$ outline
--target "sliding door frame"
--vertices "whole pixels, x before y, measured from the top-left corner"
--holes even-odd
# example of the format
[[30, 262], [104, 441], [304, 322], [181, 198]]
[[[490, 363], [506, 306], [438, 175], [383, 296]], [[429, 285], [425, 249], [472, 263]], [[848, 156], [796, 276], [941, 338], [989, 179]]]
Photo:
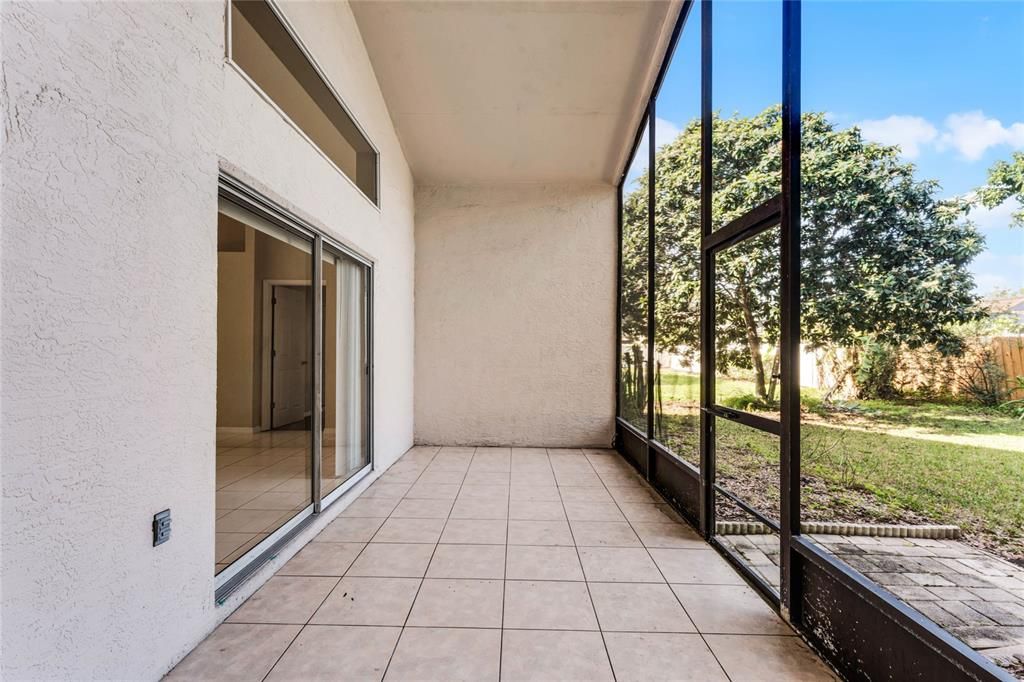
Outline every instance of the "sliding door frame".
[[312, 262], [312, 282], [323, 282], [323, 257], [325, 245], [332, 251], [349, 258], [365, 269], [364, 281], [366, 289], [365, 329], [367, 386], [366, 395], [366, 435], [368, 462], [328, 495], [322, 496], [322, 463], [323, 377], [324, 365], [323, 332], [324, 304], [322, 295], [313, 295], [312, 364], [312, 401], [311, 502], [291, 519], [215, 576], [215, 600], [220, 604], [265, 563], [273, 558], [320, 514], [373, 471], [375, 464], [373, 436], [373, 297], [374, 263], [321, 231], [297, 215], [230, 174], [220, 171], [218, 182], [218, 197], [310, 242]]

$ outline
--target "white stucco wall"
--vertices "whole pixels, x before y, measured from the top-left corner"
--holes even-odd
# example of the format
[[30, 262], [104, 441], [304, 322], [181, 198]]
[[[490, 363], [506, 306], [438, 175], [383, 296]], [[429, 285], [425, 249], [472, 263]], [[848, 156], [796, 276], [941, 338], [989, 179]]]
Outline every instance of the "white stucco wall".
[[416, 441], [422, 443], [569, 446], [610, 445], [613, 430], [616, 239], [616, 194], [611, 185], [520, 185], [485, 187], [423, 187], [416, 190]]
[[[413, 434], [413, 183], [351, 13], [345, 4], [283, 3], [286, 12], [381, 153], [381, 210], [374, 207], [311, 147], [224, 61], [224, 3], [5, 3], [1, 4], [4, 106], [0, 272], [3, 336], [0, 372], [2, 484], [2, 678], [7, 679], [157, 679], [290, 556], [288, 551], [266, 567], [222, 608], [213, 603], [217, 165], [233, 168], [376, 261], [375, 297], [376, 365], [375, 443], [378, 466], [385, 467], [411, 445]], [[173, 537], [161, 547], [151, 547], [151, 515], [166, 507], [173, 513]]]

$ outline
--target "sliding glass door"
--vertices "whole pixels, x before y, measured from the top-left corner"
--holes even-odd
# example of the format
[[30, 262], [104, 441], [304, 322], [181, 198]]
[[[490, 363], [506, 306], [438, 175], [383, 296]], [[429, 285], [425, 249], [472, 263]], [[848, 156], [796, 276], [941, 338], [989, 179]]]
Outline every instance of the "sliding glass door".
[[218, 216], [216, 462], [216, 527], [214, 560], [218, 589], [235, 584], [291, 536], [295, 529], [347, 491], [371, 467], [371, 393], [370, 324], [372, 265], [232, 178], [222, 177]]

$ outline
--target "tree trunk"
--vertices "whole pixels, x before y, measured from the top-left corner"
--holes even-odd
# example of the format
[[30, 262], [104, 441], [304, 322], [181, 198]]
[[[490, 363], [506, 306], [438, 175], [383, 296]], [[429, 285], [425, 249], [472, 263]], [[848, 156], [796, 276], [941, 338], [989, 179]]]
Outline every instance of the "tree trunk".
[[768, 402], [765, 373], [761, 350], [761, 339], [752, 310], [751, 296], [747, 286], [745, 274], [741, 273], [739, 277], [738, 286], [739, 301], [743, 316], [748, 346], [755, 375], [755, 395], [763, 401]]
[[776, 399], [776, 392], [779, 382], [780, 354], [781, 356], [780, 348], [776, 348], [772, 365], [772, 369], [767, 394], [767, 399], [769, 404], [774, 404]]

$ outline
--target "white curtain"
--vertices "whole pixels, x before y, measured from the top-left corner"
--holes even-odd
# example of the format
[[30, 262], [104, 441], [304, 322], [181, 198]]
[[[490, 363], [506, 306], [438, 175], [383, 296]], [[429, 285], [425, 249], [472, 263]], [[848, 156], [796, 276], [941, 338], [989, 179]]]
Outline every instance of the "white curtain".
[[335, 442], [335, 475], [340, 478], [346, 478], [365, 464], [365, 428], [364, 415], [366, 338], [364, 321], [365, 311], [364, 267], [348, 258], [336, 257], [335, 262], [338, 307], [336, 313], [337, 327], [336, 331], [337, 355]]

